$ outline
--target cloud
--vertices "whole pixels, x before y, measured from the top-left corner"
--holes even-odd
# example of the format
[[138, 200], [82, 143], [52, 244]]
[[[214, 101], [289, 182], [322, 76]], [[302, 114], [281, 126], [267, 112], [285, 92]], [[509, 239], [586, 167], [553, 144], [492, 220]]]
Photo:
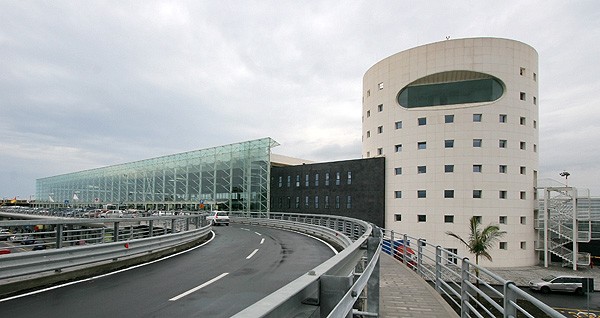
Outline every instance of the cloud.
[[571, 169], [572, 180], [599, 193], [600, 168], [596, 162], [600, 151], [593, 141], [598, 138], [598, 109], [594, 103], [598, 81], [597, 44], [590, 40], [600, 36], [599, 13], [593, 0], [567, 4], [559, 1], [443, 2], [404, 3], [393, 1], [339, 3], [334, 1], [302, 2], [288, 1], [202, 2], [192, 1], [50, 2], [11, 1], [0, 3], [0, 164], [0, 196], [28, 196], [34, 192], [36, 178], [270, 136], [282, 145], [273, 151], [281, 154], [323, 161], [361, 158], [362, 77], [369, 67], [385, 57], [410, 48], [451, 37], [491, 36], [512, 38], [532, 45], [539, 52], [540, 68], [540, 174], [554, 177], [558, 170]]

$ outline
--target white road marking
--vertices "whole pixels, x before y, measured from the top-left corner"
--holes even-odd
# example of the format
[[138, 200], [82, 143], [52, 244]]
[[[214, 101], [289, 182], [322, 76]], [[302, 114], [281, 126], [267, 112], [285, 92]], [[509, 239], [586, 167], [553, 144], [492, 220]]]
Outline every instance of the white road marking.
[[260, 244], [262, 245], [264, 243], [265, 239], [263, 238], [262, 237]]
[[246, 257], [246, 259], [250, 259], [252, 257], [257, 253], [258, 249], [256, 249]]
[[211, 284], [228, 275], [230, 273], [224, 273], [220, 275], [196, 287], [185, 292], [170, 299], [168, 300], [171, 301], [175, 301], [190, 294], [199, 290]]
[[260, 236], [262, 236], [262, 234], [258, 232], [253, 232], [256, 234]]
[[240, 228], [241, 230], [250, 231], [248, 228]]
[[0, 299], [0, 303], [14, 299], [20, 298], [44, 292], [68, 286], [108, 276], [123, 272], [134, 269], [140, 267], [152, 264], [160, 261], [165, 260], [178, 255], [183, 254], [196, 249], [205, 245], [211, 242], [215, 237], [215, 233], [211, 230], [212, 236], [208, 241], [201, 244], [186, 250], [173, 254], [166, 256], [162, 258], [145, 263], [132, 266], [127, 268], [104, 274], [84, 279], [50, 287], [42, 289], [27, 293], [5, 298], [4, 299]]

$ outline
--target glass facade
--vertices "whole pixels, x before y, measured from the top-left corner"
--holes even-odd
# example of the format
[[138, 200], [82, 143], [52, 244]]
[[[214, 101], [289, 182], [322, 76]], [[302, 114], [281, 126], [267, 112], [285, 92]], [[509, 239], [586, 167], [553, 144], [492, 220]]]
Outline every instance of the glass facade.
[[[462, 104], [494, 101], [500, 98], [504, 91], [502, 83], [497, 79], [488, 75], [480, 73], [462, 71], [464, 72], [456, 72], [457, 76], [452, 76], [453, 72], [435, 74], [416, 81], [408, 85], [400, 91], [397, 98], [400, 105], [406, 108]], [[444, 82], [435, 82], [439, 80]]]
[[36, 180], [36, 196], [38, 205], [52, 207], [67, 206], [99, 206], [107, 204], [115, 204], [121, 208], [152, 209], [192, 209], [213, 208], [216, 204], [220, 209], [230, 211], [267, 212], [269, 209], [270, 149], [279, 143], [269, 138], [256, 140], [176, 154], [117, 165], [43, 178]]

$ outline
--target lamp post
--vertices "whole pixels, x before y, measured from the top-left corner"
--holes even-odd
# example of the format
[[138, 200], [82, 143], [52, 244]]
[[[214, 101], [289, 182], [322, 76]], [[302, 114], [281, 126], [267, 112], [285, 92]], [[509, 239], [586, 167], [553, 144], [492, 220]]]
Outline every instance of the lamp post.
[[559, 174], [560, 176], [565, 177], [566, 185], [568, 188], [568, 178], [570, 175], [570, 173], [566, 171], [564, 171]]

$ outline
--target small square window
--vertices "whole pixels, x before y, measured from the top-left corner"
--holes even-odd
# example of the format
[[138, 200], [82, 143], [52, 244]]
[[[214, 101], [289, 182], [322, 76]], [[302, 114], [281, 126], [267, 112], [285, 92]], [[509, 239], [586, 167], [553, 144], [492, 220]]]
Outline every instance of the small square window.
[[537, 152], [537, 146], [535, 143], [533, 146], [533, 151], [536, 152]]
[[426, 170], [426, 166], [418, 166], [417, 169], [417, 173], [419, 174], [426, 173], [427, 169]]
[[520, 125], [526, 125], [526, 117], [520, 117]]
[[445, 123], [453, 123], [454, 121], [454, 115], [452, 114], [450, 115], [445, 115]]
[[521, 199], [525, 200], [526, 198], [526, 193], [525, 191], [521, 191], [520, 194], [520, 199]]
[[417, 190], [417, 198], [426, 198], [426, 190]]
[[525, 166], [521, 166], [520, 169], [520, 174], [525, 175], [526, 173], [526, 168]]
[[473, 139], [473, 147], [482, 147], [482, 139]]
[[535, 73], [533, 73], [533, 80], [536, 81], [537, 81], [537, 74]]
[[401, 175], [402, 173], [402, 169], [401, 167], [397, 167], [393, 170], [395, 171], [395, 175]]
[[401, 152], [402, 150], [402, 144], [399, 144], [395, 145], [395, 152]]
[[535, 96], [533, 96], [533, 104], [536, 105], [537, 105], [537, 97]]
[[499, 249], [506, 250], [507, 250], [507, 242], [499, 242]]
[[454, 215], [444, 215], [444, 223], [454, 223]]
[[522, 250], [526, 250], [526, 243], [525, 241], [521, 241], [520, 243], [520, 247]]
[[473, 172], [477, 173], [481, 173], [482, 171], [482, 165], [478, 164], [474, 165], [473, 166]]
[[383, 133], [383, 126], [378, 126], [377, 131], [378, 131], [378, 135], [379, 134]]
[[394, 221], [399, 222], [400, 222], [402, 218], [401, 215], [402, 214], [394, 214]]
[[453, 173], [454, 171], [454, 165], [445, 165], [444, 168], [445, 173]]
[[367, 90], [367, 97], [371, 96], [370, 95], [370, 90]]
[[384, 154], [383, 153], [383, 148], [378, 148], [377, 150], [377, 154], [380, 155]]
[[507, 191], [504, 190], [500, 190], [499, 193], [499, 199], [507, 199]]
[[370, 135], [370, 131], [367, 131], [367, 135], [366, 133], [367, 138], [370, 138], [371, 134]]
[[507, 148], [507, 140], [501, 140], [503, 139], [499, 140], [499, 148]]
[[378, 112], [382, 112], [383, 110], [383, 104], [379, 104], [378, 107]]
[[378, 83], [378, 89], [381, 90], [385, 87], [384, 86], [383, 82], [379, 82], [381, 83]]
[[426, 142], [418, 142], [418, 148], [419, 150], [423, 150], [426, 149]]
[[525, 101], [526, 99], [526, 93], [524, 92], [520, 92], [520, 100]]
[[525, 76], [525, 68], [522, 68], [521, 66], [520, 70], [520, 74], [521, 76]]
[[402, 127], [402, 121], [399, 121], [395, 122], [395, 129], [401, 129]]
[[370, 110], [368, 110], [367, 113], [367, 118], [371, 117], [370, 116]]
[[526, 216], [521, 216], [520, 219], [520, 224], [526, 225]]
[[444, 190], [444, 198], [454, 198], [454, 190]]
[[507, 224], [507, 216], [499, 216], [499, 224]]
[[398, 198], [402, 198], [402, 191], [394, 191], [394, 194], [395, 198], [400, 199]]
[[418, 218], [418, 222], [423, 223], [421, 222], [426, 222], [426, 215], [419, 215], [417, 216]]
[[418, 125], [421, 126], [425, 125], [427, 124], [427, 120], [426, 117], [420, 117], [422, 118], [418, 118]]
[[507, 165], [499, 165], [499, 173], [507, 173]]
[[522, 150], [526, 150], [526, 142], [521, 141], [520, 144], [520, 149]]
[[533, 120], [533, 128], [537, 128], [537, 121], [535, 120]]
[[482, 120], [482, 114], [473, 114], [473, 122], [481, 122]]
[[445, 140], [445, 148], [453, 148], [454, 146], [454, 140]]
[[482, 216], [472, 216], [475, 218], [476, 222], [476, 223], [481, 224], [482, 220]]
[[482, 190], [473, 190], [473, 198], [482, 198]]
[[502, 123], [506, 123], [507, 121], [507, 115], [505, 114], [500, 114], [499, 117], [499, 122]]

